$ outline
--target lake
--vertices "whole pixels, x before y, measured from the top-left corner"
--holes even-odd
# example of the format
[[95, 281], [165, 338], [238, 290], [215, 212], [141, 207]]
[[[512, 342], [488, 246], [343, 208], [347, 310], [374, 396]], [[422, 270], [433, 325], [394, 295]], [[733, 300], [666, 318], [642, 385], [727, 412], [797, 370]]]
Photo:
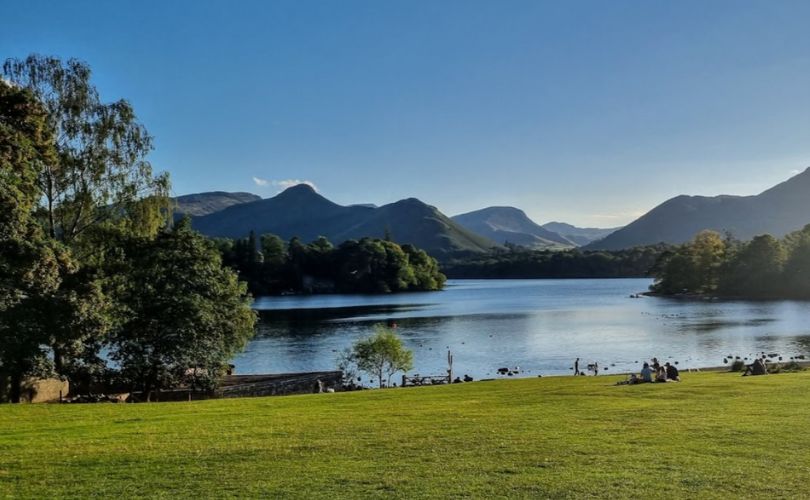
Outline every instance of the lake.
[[779, 353], [785, 360], [794, 355], [810, 355], [810, 302], [691, 301], [653, 297], [630, 298], [631, 294], [646, 291], [651, 281], [647, 279], [600, 279], [592, 280], [449, 280], [444, 291], [387, 295], [335, 295], [258, 297], [254, 305], [261, 317], [256, 336], [234, 362], [238, 374], [335, 370], [338, 353], [358, 339], [373, 332], [374, 324], [393, 322], [407, 347], [414, 351], [415, 368], [411, 374], [437, 375], [446, 373], [448, 349], [454, 355], [454, 374], [497, 379], [499, 367], [520, 368], [520, 376], [570, 374], [574, 358], [581, 358], [581, 367], [594, 360], [600, 364], [600, 374], [638, 370], [642, 362], [656, 356], [662, 361], [678, 362], [680, 368], [722, 365], [724, 356], [752, 357], [756, 352]]

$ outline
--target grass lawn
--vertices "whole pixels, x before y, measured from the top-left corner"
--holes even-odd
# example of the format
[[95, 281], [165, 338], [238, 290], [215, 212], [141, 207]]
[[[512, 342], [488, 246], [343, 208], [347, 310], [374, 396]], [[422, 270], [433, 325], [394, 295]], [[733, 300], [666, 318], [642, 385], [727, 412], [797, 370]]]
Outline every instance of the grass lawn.
[[683, 383], [612, 386], [618, 377], [565, 377], [496, 381], [436, 387], [299, 396], [207, 401], [185, 403], [0, 406], [0, 497], [247, 497], [345, 498], [350, 497], [503, 497], [604, 498], [673, 495], [680, 497], [810, 497], [810, 372], [744, 378], [728, 373], [685, 374]]

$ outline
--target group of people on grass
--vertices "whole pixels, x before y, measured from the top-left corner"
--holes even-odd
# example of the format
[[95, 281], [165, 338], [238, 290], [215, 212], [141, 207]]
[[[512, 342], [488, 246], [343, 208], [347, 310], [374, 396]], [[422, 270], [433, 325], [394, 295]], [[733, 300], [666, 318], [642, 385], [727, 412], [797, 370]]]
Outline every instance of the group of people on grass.
[[630, 384], [651, 383], [680, 382], [679, 372], [676, 366], [668, 362], [661, 365], [657, 358], [653, 357], [651, 363], [645, 361], [639, 374], [633, 373], [629, 375], [628, 379], [618, 384]]
[[768, 372], [765, 362], [765, 357], [761, 358], [757, 357], [751, 365], [747, 365], [745, 372], [744, 371], [743, 376], [755, 375], [766, 375]]

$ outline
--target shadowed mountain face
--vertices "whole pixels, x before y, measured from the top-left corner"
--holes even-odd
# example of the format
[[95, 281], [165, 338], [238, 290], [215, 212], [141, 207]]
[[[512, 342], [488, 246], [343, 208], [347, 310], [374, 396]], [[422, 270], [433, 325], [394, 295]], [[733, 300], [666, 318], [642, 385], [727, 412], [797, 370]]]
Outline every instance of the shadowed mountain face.
[[737, 196], [723, 195], [711, 197], [682, 195], [666, 201], [632, 223], [601, 240], [588, 245], [588, 249], [620, 249], [660, 242], [678, 244], [688, 241], [702, 230], [709, 229], [721, 232], [729, 232], [738, 239], [746, 240], [758, 235], [767, 233], [777, 237], [801, 228], [810, 222], [810, 167], [803, 172], [782, 183], [755, 196]]
[[408, 199], [377, 208], [366, 206], [342, 206], [334, 203], [317, 193], [308, 185], [299, 185], [289, 188], [275, 197], [232, 206], [192, 220], [193, 227], [208, 236], [236, 238], [245, 237], [252, 229], [256, 234], [273, 233], [286, 240], [296, 236], [308, 242], [324, 235], [336, 245], [348, 239], [359, 239], [363, 237], [384, 237], [388, 232], [393, 240], [401, 244], [409, 243], [425, 250], [435, 257], [463, 253], [477, 253], [486, 251], [497, 245], [492, 241], [468, 231], [445, 216], [435, 208], [415, 199]]
[[550, 222], [541, 226], [548, 230], [556, 233], [575, 243], [581, 247], [595, 241], [603, 238], [621, 228], [582, 228], [574, 226], [570, 224], [559, 222]]
[[568, 248], [578, 246], [570, 240], [533, 222], [523, 211], [513, 207], [490, 207], [456, 216], [451, 218], [469, 230], [488, 238], [499, 243], [510, 243], [533, 248], [545, 249], [556, 248]]
[[239, 192], [233, 193], [217, 191], [180, 196], [173, 199], [176, 204], [175, 212], [180, 215], [187, 214], [191, 216], [202, 216], [222, 210], [230, 206], [261, 200], [261, 197], [250, 193]]

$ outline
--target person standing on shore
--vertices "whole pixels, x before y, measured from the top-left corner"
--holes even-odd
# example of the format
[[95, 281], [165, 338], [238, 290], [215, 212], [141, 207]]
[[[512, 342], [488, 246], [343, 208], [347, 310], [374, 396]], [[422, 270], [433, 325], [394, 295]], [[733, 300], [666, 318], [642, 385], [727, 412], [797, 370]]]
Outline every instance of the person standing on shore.
[[580, 374], [579, 369], [579, 364], [580, 358], [576, 358], [574, 365], [574, 375], [577, 376]]
[[598, 366], [598, 362], [595, 361], [593, 364], [594, 376], [598, 376], [599, 367]]

